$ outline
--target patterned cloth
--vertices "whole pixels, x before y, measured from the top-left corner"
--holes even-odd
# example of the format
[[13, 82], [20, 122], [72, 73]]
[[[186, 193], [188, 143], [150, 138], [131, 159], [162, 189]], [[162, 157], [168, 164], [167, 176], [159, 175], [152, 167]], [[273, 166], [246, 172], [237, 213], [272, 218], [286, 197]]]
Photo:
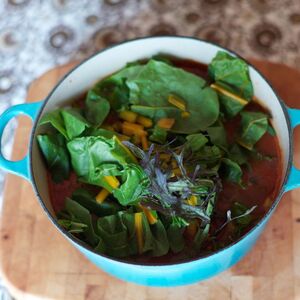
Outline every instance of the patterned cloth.
[[[198, 37], [219, 43], [234, 50], [243, 56], [269, 60], [283, 63], [300, 68], [300, 5], [299, 0], [253, 0], [249, 1], [233, 0], [102, 0], [0, 0], [0, 113], [11, 105], [23, 102], [26, 96], [26, 90], [31, 81], [49, 69], [72, 60], [84, 58], [107, 46], [126, 39], [150, 35], [185, 35]], [[3, 139], [4, 153], [9, 156], [12, 139], [12, 132], [15, 124], [10, 124]], [[0, 191], [2, 191], [3, 173], [0, 173]]]

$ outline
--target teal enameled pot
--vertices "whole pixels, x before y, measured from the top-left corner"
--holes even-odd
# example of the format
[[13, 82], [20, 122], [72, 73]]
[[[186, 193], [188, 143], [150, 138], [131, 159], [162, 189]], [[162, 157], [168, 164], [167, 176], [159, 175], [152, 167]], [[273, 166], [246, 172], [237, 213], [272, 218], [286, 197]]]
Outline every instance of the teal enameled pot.
[[110, 274], [123, 280], [143, 285], [164, 287], [190, 284], [213, 276], [227, 269], [236, 263], [249, 252], [267, 223], [284, 193], [300, 186], [300, 171], [293, 166], [292, 135], [294, 127], [300, 124], [300, 110], [288, 108], [278, 96], [266, 79], [250, 64], [250, 75], [254, 86], [255, 94], [270, 111], [272, 115], [273, 124], [280, 142], [282, 152], [283, 166], [281, 188], [271, 208], [261, 221], [248, 233], [233, 244], [219, 251], [201, 258], [182, 263], [163, 265], [145, 265], [130, 263], [110, 258], [96, 253], [90, 247], [74, 237], [58, 225], [50, 200], [46, 176], [46, 170], [35, 138], [39, 132], [38, 123], [43, 114], [56, 108], [85, 91], [98, 80], [124, 67], [126, 63], [150, 57], [158, 53], [167, 54], [181, 58], [194, 60], [206, 64], [210, 62], [218, 50], [227, 51], [233, 55], [237, 55], [219, 46], [203, 40], [187, 37], [154, 37], [142, 38], [125, 42], [103, 50], [81, 63], [67, 74], [53, 89], [46, 99], [39, 102], [13, 106], [3, 113], [0, 118], [0, 138], [5, 127], [12, 118], [22, 114], [28, 115], [34, 122], [31, 134], [31, 139], [28, 154], [24, 159], [16, 162], [7, 161], [0, 152], [0, 167], [8, 172], [16, 174], [31, 182], [37, 198], [46, 214], [60, 233], [92, 262], [100, 268]]

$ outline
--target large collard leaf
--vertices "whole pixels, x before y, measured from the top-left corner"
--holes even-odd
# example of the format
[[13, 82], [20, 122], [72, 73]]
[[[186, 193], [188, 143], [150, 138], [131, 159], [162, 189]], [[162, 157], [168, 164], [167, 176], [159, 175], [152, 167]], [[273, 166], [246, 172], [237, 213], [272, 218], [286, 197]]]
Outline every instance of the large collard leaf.
[[64, 180], [69, 178], [70, 172], [70, 160], [68, 152], [66, 146], [65, 142], [65, 138], [59, 133], [52, 133], [54, 134], [42, 135], [38, 135], [37, 140], [40, 148], [46, 161], [52, 180], [57, 183], [61, 182]]
[[81, 135], [85, 130], [91, 126], [84, 117], [83, 117], [78, 109], [70, 108], [63, 108], [65, 109], [61, 109], [61, 115], [63, 119], [68, 139], [71, 140]]
[[93, 195], [88, 191], [82, 188], [78, 188], [80, 189], [75, 190], [72, 195], [72, 200], [74, 200], [87, 209], [92, 213], [100, 217], [111, 215], [115, 214], [123, 208], [115, 201], [107, 199], [102, 203], [98, 203]]
[[97, 179], [98, 169], [102, 164], [109, 163], [116, 163], [118, 164], [131, 163], [135, 162], [132, 154], [123, 145], [115, 136], [110, 139], [100, 136], [88, 136], [74, 139], [67, 144], [68, 149], [71, 156], [71, 160], [73, 168], [77, 175], [82, 178], [87, 182], [93, 184], [97, 184], [92, 180]]
[[92, 89], [88, 91], [88, 92], [85, 103], [85, 110], [84, 112], [86, 117], [88, 121], [97, 126], [101, 126], [103, 122], [107, 116], [110, 111], [110, 105], [108, 101], [100, 95], [98, 89]]
[[[242, 110], [245, 105], [252, 99], [253, 95], [253, 86], [249, 74], [249, 69], [247, 63], [240, 58], [234, 57], [223, 51], [219, 51], [208, 67], [210, 77], [214, 80], [219, 88], [223, 89], [223, 91], [218, 89], [218, 93], [222, 107], [227, 116], [232, 117]], [[237, 97], [231, 96], [233, 94], [239, 96]]]
[[[187, 118], [177, 117], [172, 110], [170, 114], [167, 109], [165, 110], [167, 117], [175, 118], [177, 120], [171, 130], [175, 132], [184, 133], [192, 133], [205, 129], [217, 120], [219, 113], [219, 105], [216, 93], [210, 88], [205, 86], [205, 80], [193, 74], [159, 61], [150, 60], [147, 64], [141, 67], [140, 72], [127, 79], [126, 83], [130, 91], [130, 95], [129, 100], [131, 104], [148, 107], [160, 108], [167, 107], [173, 107], [168, 101], [169, 94], [174, 94], [185, 101], [187, 110], [191, 115]], [[138, 111], [143, 114], [142, 110]]]
[[241, 112], [241, 131], [240, 135], [238, 139], [238, 143], [249, 150], [252, 150], [254, 146], [266, 132], [268, 128], [268, 118], [265, 114], [260, 112], [256, 112], [244, 111], [245, 112]]
[[[114, 195], [122, 205], [127, 205], [136, 203], [146, 187], [148, 186], [148, 177], [141, 167], [135, 163], [135, 159], [131, 152], [114, 136], [111, 140], [100, 136], [98, 137], [92, 136], [90, 137], [84, 137], [75, 139], [68, 143], [68, 149], [70, 153], [73, 168], [81, 181], [94, 185], [103, 187]], [[117, 176], [121, 178], [121, 182], [120, 187], [113, 189], [106, 180], [105, 176]]]
[[57, 109], [43, 115], [40, 121], [39, 120], [39, 125], [44, 125], [49, 124], [52, 126], [59, 132], [67, 139], [68, 139], [68, 137], [64, 122], [64, 121], [61, 114], [61, 109]]
[[246, 62], [238, 57], [234, 57], [227, 53], [220, 50], [211, 62], [208, 67], [209, 75], [214, 81], [224, 83], [232, 87], [237, 94], [242, 97], [248, 100], [251, 100], [253, 93], [253, 86], [249, 74], [249, 68]]
[[92, 246], [96, 246], [99, 240], [99, 238], [95, 232], [94, 228], [94, 224], [93, 224], [91, 215], [89, 211], [77, 202], [71, 199], [67, 198], [65, 202], [65, 208], [68, 213], [77, 221], [87, 226], [86, 230], [83, 233], [87, 242]]

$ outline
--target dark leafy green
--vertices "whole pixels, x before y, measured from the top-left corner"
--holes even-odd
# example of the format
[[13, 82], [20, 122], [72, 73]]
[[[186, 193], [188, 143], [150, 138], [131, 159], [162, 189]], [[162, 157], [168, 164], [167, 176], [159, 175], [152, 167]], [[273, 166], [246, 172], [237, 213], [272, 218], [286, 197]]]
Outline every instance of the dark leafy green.
[[94, 226], [92, 220], [92, 218], [88, 210], [75, 201], [69, 198], [67, 198], [65, 202], [65, 206], [66, 210], [73, 218], [76, 221], [86, 225], [87, 227], [83, 234], [85, 237], [86, 241], [92, 245], [92, 246], [96, 246], [99, 240], [99, 238], [95, 232], [94, 230]]
[[266, 132], [268, 128], [268, 118], [264, 113], [258, 112], [243, 111], [242, 113], [241, 111], [241, 133], [238, 142], [240, 145], [250, 150], [252, 150], [254, 146]]
[[219, 126], [215, 126], [207, 128], [207, 132], [210, 140], [212, 144], [213, 144], [224, 150], [227, 150], [228, 147], [227, 136], [225, 129], [223, 125], [217, 125]]
[[40, 148], [47, 163], [48, 168], [50, 172], [52, 180], [57, 183], [61, 182], [64, 180], [69, 178], [70, 170], [70, 161], [68, 152], [66, 146], [64, 137], [58, 133], [52, 133], [54, 134], [40, 135], [37, 136], [37, 140]]
[[88, 226], [87, 225], [82, 223], [76, 222], [66, 219], [59, 219], [58, 222], [58, 224], [65, 228], [65, 229], [71, 233], [82, 233], [87, 230]]
[[68, 136], [65, 128], [64, 121], [61, 115], [61, 109], [56, 109], [56, 110], [49, 112], [48, 112], [44, 114], [39, 122], [39, 125], [44, 125], [49, 124], [51, 125], [67, 139], [68, 139]]
[[84, 207], [89, 210], [89, 212], [101, 217], [115, 214], [123, 208], [116, 202], [117, 201], [107, 199], [102, 203], [101, 204], [97, 202], [96, 201], [95, 197], [91, 193], [86, 190], [82, 188], [78, 188], [80, 189], [75, 190], [73, 194], [72, 195], [72, 200], [76, 201], [77, 202]]
[[202, 133], [199, 133], [195, 134], [187, 135], [186, 138], [187, 141], [185, 145], [193, 151], [191, 152], [196, 152], [198, 151], [207, 144], [208, 140]]
[[249, 68], [246, 62], [240, 58], [234, 57], [223, 51], [219, 51], [211, 62], [208, 67], [209, 75], [214, 81], [229, 85], [238, 95], [250, 101], [253, 96], [253, 86], [249, 74]]
[[164, 129], [156, 125], [153, 130], [152, 134], [149, 136], [149, 140], [153, 142], [159, 143], [160, 144], [164, 144], [166, 141], [167, 135], [167, 131]]
[[68, 139], [71, 140], [81, 135], [85, 130], [91, 126], [85, 119], [81, 114], [79, 110], [78, 109], [70, 108], [65, 108], [61, 110], [61, 115], [63, 119]]
[[239, 165], [235, 162], [228, 158], [223, 158], [221, 162], [220, 172], [224, 179], [225, 179], [232, 182], [239, 183], [239, 185], [242, 181], [242, 177], [243, 173]]
[[103, 122], [106, 118], [110, 110], [110, 104], [105, 98], [101, 97], [96, 89], [90, 89], [88, 93], [86, 98], [85, 113], [85, 117], [86, 117], [88, 121], [97, 126], [101, 126]]

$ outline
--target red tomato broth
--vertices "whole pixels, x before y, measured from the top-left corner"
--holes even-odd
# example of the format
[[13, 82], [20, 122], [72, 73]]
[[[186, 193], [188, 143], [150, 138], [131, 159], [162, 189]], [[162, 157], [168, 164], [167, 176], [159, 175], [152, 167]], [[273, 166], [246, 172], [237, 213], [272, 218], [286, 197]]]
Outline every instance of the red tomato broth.
[[[203, 247], [199, 253], [189, 252], [189, 250], [176, 254], [169, 252], [167, 255], [159, 257], [150, 257], [146, 255], [133, 256], [125, 259], [137, 263], [164, 264], [185, 261], [203, 256], [227, 245], [231, 243], [241, 236], [247, 233], [266, 213], [273, 203], [279, 191], [282, 178], [282, 170], [281, 151], [277, 137], [266, 133], [255, 146], [257, 151], [266, 156], [272, 157], [272, 160], [259, 160], [249, 159], [250, 168], [243, 167], [243, 182], [247, 183], [246, 189], [242, 189], [239, 185], [222, 180], [222, 189], [217, 198], [212, 218], [210, 229], [210, 234], [214, 234], [226, 221], [226, 212], [231, 209], [233, 203], [238, 202], [245, 205], [250, 208], [255, 205], [256, 207], [252, 213], [253, 219], [250, 225], [241, 232], [240, 236], [232, 238], [231, 234], [234, 228], [233, 222], [230, 223], [221, 230], [215, 238], [222, 246], [216, 246], [214, 239], [208, 238]], [[76, 175], [72, 172], [70, 179], [58, 184], [53, 183], [49, 175], [48, 180], [51, 202], [56, 213], [64, 207], [64, 202], [66, 197], [70, 197], [75, 189], [83, 185], [77, 181]], [[185, 60], [173, 58], [171, 60], [174, 65], [204, 78], [209, 82], [207, 65], [190, 60]], [[233, 142], [238, 132], [240, 121], [240, 115], [234, 118], [225, 122], [224, 124], [229, 144]], [[257, 102], [252, 101], [246, 106], [245, 110], [252, 111], [260, 111], [268, 114], [268, 111]], [[116, 113], [111, 111], [104, 124], [111, 124], [118, 119]], [[82, 94], [78, 99], [74, 101], [74, 106], [82, 108], [86, 94]], [[96, 188], [92, 188], [84, 186], [84, 188], [90, 189], [95, 192]]]

